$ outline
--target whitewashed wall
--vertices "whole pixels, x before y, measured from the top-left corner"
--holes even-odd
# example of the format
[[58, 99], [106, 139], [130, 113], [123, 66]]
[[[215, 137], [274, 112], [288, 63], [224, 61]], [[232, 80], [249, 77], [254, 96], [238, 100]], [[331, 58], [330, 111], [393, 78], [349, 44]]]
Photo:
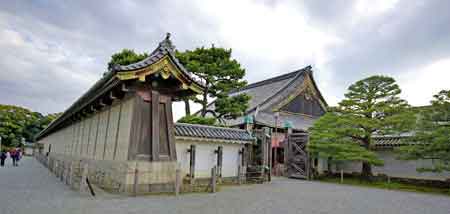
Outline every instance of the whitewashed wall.
[[211, 168], [215, 166], [217, 162], [217, 154], [213, 151], [217, 150], [218, 146], [222, 146], [223, 148], [222, 177], [236, 177], [238, 174], [238, 166], [240, 162], [239, 154], [239, 150], [244, 147], [244, 144], [232, 143], [206, 142], [199, 141], [185, 140], [176, 139], [176, 149], [178, 162], [181, 168], [182, 174], [184, 176], [189, 174], [190, 160], [190, 155], [187, 151], [190, 147], [190, 145], [196, 145], [195, 175], [196, 178], [205, 178], [210, 177], [211, 173]]
[[47, 153], [51, 144], [51, 153], [70, 155], [75, 157], [102, 160], [128, 160], [128, 148], [134, 99], [130, 98], [120, 101], [115, 101], [112, 106], [105, 107], [102, 111], [76, 122], [72, 125], [59, 130], [38, 141], [44, 144], [44, 152]]
[[[410, 178], [424, 179], [441, 180], [445, 180], [450, 178], [450, 172], [440, 173], [435, 173], [427, 172], [421, 173], [416, 170], [419, 167], [428, 167], [432, 165], [432, 160], [415, 160], [409, 161], [396, 159], [396, 155], [393, 151], [389, 150], [384, 150], [380, 151], [376, 151], [378, 157], [384, 161], [384, 166], [372, 166], [373, 175], [382, 174], [388, 175], [393, 177]], [[344, 169], [344, 172], [350, 173], [355, 172], [360, 173], [363, 165], [359, 162], [349, 162], [339, 166], [333, 166], [332, 169], [336, 172], [342, 168]], [[322, 170], [327, 170], [327, 161], [323, 159], [319, 161], [319, 168]]]

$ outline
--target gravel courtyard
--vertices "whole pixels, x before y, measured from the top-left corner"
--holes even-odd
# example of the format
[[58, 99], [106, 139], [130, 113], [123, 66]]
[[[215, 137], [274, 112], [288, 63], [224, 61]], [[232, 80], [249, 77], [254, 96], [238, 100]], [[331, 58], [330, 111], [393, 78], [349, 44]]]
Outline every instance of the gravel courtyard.
[[256, 213], [260, 214], [271, 213], [302, 213], [313, 214], [317, 213], [368, 214], [382, 213], [435, 214], [450, 214], [450, 197], [442, 196], [383, 190], [287, 179], [276, 179], [270, 184], [240, 186], [223, 188], [221, 192], [214, 194], [187, 194], [179, 197], [171, 196], [162, 196], [128, 197], [105, 195], [95, 198], [83, 196], [71, 190], [63, 184], [38, 162], [31, 158], [24, 158], [20, 163], [20, 167], [12, 167], [9, 161], [6, 168], [0, 168], [0, 214], [22, 214], [26, 213], [41, 214], [77, 213], [102, 214], [129, 213], [222, 213], [226, 214], [241, 213]]

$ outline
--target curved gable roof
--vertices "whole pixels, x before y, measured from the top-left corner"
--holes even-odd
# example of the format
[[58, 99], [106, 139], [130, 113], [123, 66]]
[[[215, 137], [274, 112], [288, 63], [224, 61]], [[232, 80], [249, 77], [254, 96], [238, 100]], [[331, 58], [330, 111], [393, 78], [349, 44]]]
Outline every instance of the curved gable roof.
[[[244, 93], [248, 94], [251, 98], [249, 102], [249, 107], [245, 115], [250, 115], [255, 113], [258, 108], [258, 113], [254, 122], [269, 126], [273, 126], [274, 120], [273, 112], [271, 108], [273, 106], [288, 98], [297, 89], [302, 85], [308, 75], [319, 98], [326, 108], [327, 104], [316, 84], [312, 74], [312, 66], [307, 66], [303, 68], [283, 75], [278, 76], [254, 83], [248, 85], [238, 90], [233, 91], [228, 95], [233, 96]], [[289, 120], [293, 125], [293, 129], [305, 129], [312, 125], [315, 119], [304, 115], [280, 115], [280, 121]], [[227, 125], [232, 126], [238, 125], [244, 123], [244, 116], [238, 118], [224, 121]], [[208, 107], [208, 109], [214, 109], [214, 101]]]
[[146, 58], [138, 62], [127, 65], [112, 65], [112, 72], [127, 72], [139, 70], [143, 69], [161, 60], [165, 57], [168, 56], [170, 60], [180, 71], [181, 75], [191, 83], [197, 84], [201, 87], [205, 86], [201, 79], [196, 76], [187, 70], [179, 61], [175, 56], [175, 47], [172, 43], [170, 39], [170, 33], [167, 33], [165, 39], [159, 43], [158, 47]]

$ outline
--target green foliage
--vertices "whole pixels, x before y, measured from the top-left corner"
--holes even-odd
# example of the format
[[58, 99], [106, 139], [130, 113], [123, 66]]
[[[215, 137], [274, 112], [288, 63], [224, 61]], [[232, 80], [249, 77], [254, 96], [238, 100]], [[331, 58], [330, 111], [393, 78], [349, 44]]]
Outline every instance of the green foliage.
[[250, 100], [250, 96], [244, 93], [244, 94], [237, 95], [232, 97], [228, 97], [227, 95], [220, 94], [216, 100], [215, 103], [215, 107], [216, 117], [219, 118], [236, 118], [243, 115], [241, 114], [246, 111], [246, 110], [249, 106], [248, 101]]
[[225, 118], [235, 118], [243, 114], [248, 106], [249, 96], [244, 94], [233, 97], [229, 97], [228, 94], [231, 90], [237, 89], [246, 85], [246, 81], [242, 80], [245, 74], [245, 69], [241, 68], [241, 66], [236, 60], [231, 58], [232, 49], [217, 48], [213, 46], [210, 48], [201, 47], [194, 50], [187, 50], [184, 52], [177, 52], [176, 55], [179, 60], [187, 69], [205, 82], [206, 86], [200, 97], [190, 97], [194, 102], [202, 105], [201, 115], [204, 117], [207, 112], [208, 98], [216, 99], [216, 103], [214, 112], [210, 112], [218, 119]]
[[124, 49], [119, 52], [112, 55], [111, 58], [110, 62], [108, 64], [108, 68], [110, 68], [114, 65], [128, 65], [142, 60], [149, 56], [148, 55], [147, 53], [137, 54], [134, 50], [130, 49]]
[[344, 117], [335, 113], [328, 112], [318, 120], [317, 120], [312, 128], [310, 128], [310, 142], [308, 145], [308, 149], [312, 154], [322, 158], [326, 158], [331, 157], [333, 161], [364, 161], [376, 165], [382, 165], [383, 163], [376, 155], [375, 153], [363, 147], [358, 143], [355, 140], [352, 136], [358, 136], [363, 134], [363, 131], [354, 126], [350, 117]]
[[419, 168], [418, 171], [428, 171], [437, 172], [450, 171], [450, 90], [441, 90], [438, 94], [434, 95], [434, 99], [431, 101], [432, 105], [427, 108], [422, 108], [419, 113], [414, 136], [407, 141], [415, 142], [412, 145], [401, 147], [397, 150], [400, 152], [400, 158], [409, 160], [426, 159], [433, 159], [433, 166], [424, 168]]
[[372, 138], [373, 134], [393, 134], [405, 131], [410, 130], [415, 120], [414, 114], [409, 111], [409, 105], [403, 100], [398, 97], [401, 91], [393, 78], [384, 76], [372, 76], [356, 82], [349, 87], [345, 97], [332, 112], [328, 113], [317, 121], [311, 129], [311, 142], [308, 147], [314, 155], [330, 157], [334, 160], [347, 161], [363, 161], [363, 167], [362, 172], [364, 176], [371, 176], [371, 164], [379, 165], [383, 163], [374, 153], [370, 151]]
[[19, 146], [23, 137], [26, 141], [33, 142], [34, 140], [34, 136], [46, 127], [58, 114], [52, 114], [45, 116], [37, 112], [33, 112], [25, 108], [20, 107], [11, 105], [0, 105], [0, 135], [2, 138], [2, 145], [9, 146]]
[[215, 118], [205, 117], [198, 116], [192, 115], [188, 115], [179, 119], [177, 122], [184, 123], [194, 124], [209, 125], [214, 125], [216, 124], [216, 120]]

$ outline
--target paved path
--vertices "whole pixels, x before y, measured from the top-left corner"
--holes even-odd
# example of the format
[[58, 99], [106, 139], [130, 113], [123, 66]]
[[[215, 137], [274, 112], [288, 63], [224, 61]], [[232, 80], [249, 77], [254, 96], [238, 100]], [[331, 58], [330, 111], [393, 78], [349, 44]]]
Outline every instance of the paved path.
[[171, 196], [121, 197], [102, 197], [94, 199], [85, 196], [81, 196], [64, 185], [46, 169], [32, 158], [25, 158], [21, 162], [19, 167], [11, 167], [8, 161], [8, 168], [0, 168], [0, 214], [22, 214], [26, 213], [41, 214], [77, 213], [96, 214], [134, 213], [186, 213], [190, 214], [207, 213], [221, 213], [225, 214], [242, 213], [253, 213], [257, 214], [274, 213], [284, 214], [289, 213], [322, 214], [326, 213], [347, 214], [370, 214], [383, 213], [392, 214], [396, 213], [423, 214], [429, 213], [438, 214], [450, 214], [450, 197], [442, 196], [383, 190], [330, 184], [286, 179], [276, 179], [272, 184], [250, 185], [224, 188], [221, 192], [214, 194], [189, 194], [178, 197]]

